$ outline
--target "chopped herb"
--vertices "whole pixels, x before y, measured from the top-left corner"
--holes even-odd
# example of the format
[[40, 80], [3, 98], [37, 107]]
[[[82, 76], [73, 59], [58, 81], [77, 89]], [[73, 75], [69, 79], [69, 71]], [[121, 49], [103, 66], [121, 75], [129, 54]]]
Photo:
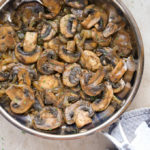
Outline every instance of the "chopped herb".
[[24, 105], [25, 104], [28, 102], [24, 101]]

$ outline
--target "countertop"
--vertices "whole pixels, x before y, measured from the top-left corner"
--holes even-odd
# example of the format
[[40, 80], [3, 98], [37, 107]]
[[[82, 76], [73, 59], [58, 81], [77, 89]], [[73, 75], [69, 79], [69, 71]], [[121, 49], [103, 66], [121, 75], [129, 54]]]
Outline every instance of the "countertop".
[[[54, 141], [42, 139], [28, 134], [23, 132], [15, 127], [7, 121], [1, 116], [0, 117], [0, 150], [78, 150], [104, 150], [112, 146], [110, 142], [104, 137], [101, 134], [97, 133], [93, 135], [77, 140], [67, 141]], [[150, 107], [150, 66], [150, 14], [150, 0], [121, 0], [125, 3], [132, 13], [140, 29], [143, 39], [145, 50], [145, 66], [143, 78], [140, 87], [136, 96], [133, 102], [130, 106], [128, 110], [144, 107]]]

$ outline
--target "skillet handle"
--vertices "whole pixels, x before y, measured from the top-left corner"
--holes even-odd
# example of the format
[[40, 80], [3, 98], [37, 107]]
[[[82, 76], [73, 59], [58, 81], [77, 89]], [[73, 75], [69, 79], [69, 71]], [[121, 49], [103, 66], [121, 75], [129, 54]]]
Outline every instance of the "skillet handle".
[[117, 139], [110, 134], [108, 133], [110, 132], [104, 131], [100, 132], [108, 139], [120, 150], [134, 150], [128, 140], [125, 134], [121, 125], [121, 123], [116, 124], [118, 125], [119, 130], [122, 140], [122, 142], [118, 141], [118, 139]]

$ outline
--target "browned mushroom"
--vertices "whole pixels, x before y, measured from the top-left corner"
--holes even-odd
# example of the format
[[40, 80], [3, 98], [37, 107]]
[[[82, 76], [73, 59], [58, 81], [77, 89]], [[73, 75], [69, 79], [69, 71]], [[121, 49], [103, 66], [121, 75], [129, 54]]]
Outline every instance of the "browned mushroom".
[[[69, 105], [71, 106], [66, 107], [65, 112], [65, 120], [68, 125], [70, 125], [76, 122], [76, 124], [80, 127], [85, 125], [91, 122], [92, 121], [88, 118], [90, 117], [94, 116], [92, 115], [94, 114], [90, 104], [89, 103], [89, 102], [81, 100], [79, 101], [76, 102], [76, 103]], [[82, 111], [82, 113], [80, 116], [79, 112]], [[80, 118], [84, 116], [87, 118]], [[76, 110], [76, 115], [75, 113]], [[85, 113], [86, 112], [88, 113]]]
[[108, 23], [104, 31], [103, 30], [103, 35], [106, 39], [107, 38], [116, 32], [117, 32], [119, 27], [117, 26], [119, 25], [109, 22], [111, 23]]
[[131, 55], [129, 58], [128, 56], [127, 63], [127, 71], [124, 75], [124, 77], [123, 77], [126, 82], [131, 82], [132, 79], [135, 71], [136, 69], [136, 65], [133, 57]]
[[57, 58], [56, 52], [55, 51], [51, 49], [46, 49], [48, 50], [43, 51], [42, 55], [40, 57], [37, 62], [37, 68], [40, 73], [44, 74], [49, 75], [55, 72], [55, 71], [61, 73], [63, 72], [64, 68], [64, 63], [62, 62], [60, 62], [56, 60]]
[[116, 83], [117, 82], [118, 82], [125, 73], [127, 70], [127, 66], [125, 61], [121, 59], [113, 70], [110, 75], [110, 79], [111, 81]]
[[41, 37], [44, 41], [48, 41], [52, 39], [56, 34], [58, 30], [58, 26], [56, 22], [52, 21], [47, 21], [49, 22], [45, 23], [41, 31]]
[[76, 32], [77, 26], [77, 21], [76, 16], [72, 14], [69, 14], [67, 15], [62, 18], [61, 17], [60, 24], [60, 30], [63, 35], [67, 38], [69, 38], [73, 37]]
[[69, 87], [73, 87], [77, 85], [78, 84], [80, 80], [81, 70], [81, 66], [75, 63], [73, 64], [68, 65], [65, 67], [65, 71], [63, 73], [63, 84]]
[[84, 45], [84, 49], [87, 50], [93, 50], [97, 47], [97, 43], [95, 42], [91, 39], [92, 40], [88, 39], [86, 41], [85, 39]]
[[94, 112], [90, 104], [88, 102], [86, 103], [82, 105], [81, 105], [75, 109], [74, 115], [74, 119], [77, 127], [80, 128], [81, 128], [86, 125], [92, 122], [92, 119], [91, 118], [94, 114]]
[[37, 46], [33, 51], [27, 52], [24, 51], [22, 46], [20, 45], [22, 44], [18, 44], [15, 49], [15, 54], [17, 59], [21, 62], [25, 64], [31, 64], [36, 62], [40, 56], [41, 52], [41, 47]]
[[55, 37], [57, 38], [53, 38], [53, 39], [49, 41], [44, 43], [44, 48], [47, 49], [53, 49], [58, 55], [59, 48], [61, 44], [61, 40], [60, 42], [59, 37]]
[[86, 50], [82, 52], [84, 53], [81, 54], [81, 56], [80, 60], [82, 65], [86, 68], [92, 71], [96, 71], [98, 68], [99, 70], [99, 68], [101, 65], [100, 60], [95, 53], [91, 51]]
[[128, 81], [125, 85], [124, 89], [119, 93], [117, 94], [117, 98], [118, 97], [123, 100], [128, 94], [130, 92], [131, 88], [131, 85]]
[[108, 22], [110, 22], [117, 23], [121, 21], [121, 18], [118, 13], [114, 6], [113, 6], [110, 4], [105, 4], [104, 3], [103, 8], [107, 11], [109, 19]]
[[104, 92], [104, 97], [101, 99], [96, 99], [92, 104], [92, 106], [93, 110], [97, 112], [98, 111], [104, 111], [109, 105], [113, 96], [113, 91], [112, 86], [108, 83], [110, 82], [106, 82], [105, 85], [106, 86]]
[[85, 7], [87, 4], [88, 6], [88, 0], [64, 0], [67, 5], [72, 7], [75, 8], [81, 9]]
[[59, 0], [42, 0], [44, 6], [47, 7], [47, 8], [49, 12], [46, 14], [45, 15], [46, 18], [51, 19], [57, 16], [59, 13], [61, 9], [61, 1]]
[[15, 33], [12, 27], [13, 26], [8, 25], [4, 25], [0, 27], [0, 52], [4, 52], [8, 49], [13, 49], [14, 48], [16, 43], [15, 39], [14, 35], [15, 37]]
[[88, 71], [84, 70], [80, 79], [80, 82], [82, 90], [88, 95], [91, 96], [95, 96], [99, 95], [102, 91], [104, 87], [102, 83], [101, 85], [101, 83], [104, 77], [104, 72], [100, 70], [99, 70], [94, 74], [90, 73], [92, 72], [86, 72]]
[[111, 37], [106, 38], [104, 37], [102, 32], [98, 32], [94, 27], [92, 30], [92, 39], [99, 44], [99, 45], [104, 47], [109, 46], [110, 43], [112, 39]]
[[20, 70], [19, 68], [18, 76], [18, 80], [19, 84], [25, 84], [29, 86], [31, 85], [31, 80], [29, 72], [28, 73], [27, 69], [25, 69], [21, 68]]
[[37, 41], [38, 33], [34, 32], [26, 32], [24, 41], [23, 48], [25, 52], [29, 52], [33, 51], [36, 47], [37, 45]]
[[98, 8], [96, 5], [92, 4], [90, 5], [88, 5], [84, 10], [83, 15], [88, 18], [84, 18], [86, 19], [80, 24], [82, 24], [84, 28], [89, 29], [95, 25], [95, 27], [99, 30], [101, 30], [105, 28], [107, 21], [107, 15], [104, 9], [102, 8]]
[[68, 41], [67, 44], [67, 50], [71, 51], [72, 52], [76, 51], [75, 50], [75, 41], [71, 40], [73, 41]]
[[60, 127], [63, 121], [62, 120], [63, 116], [62, 118], [62, 114], [61, 110], [55, 107], [46, 107], [44, 108], [35, 116], [33, 121], [34, 123], [34, 128], [42, 130], [48, 130], [50, 131], [59, 127]]
[[6, 93], [11, 100], [10, 107], [13, 112], [17, 114], [22, 114], [28, 111], [34, 103], [35, 99], [34, 101], [35, 97], [34, 99], [34, 93], [32, 89], [26, 85], [13, 85], [7, 89], [6, 92]]
[[122, 78], [120, 81], [116, 83], [112, 83], [113, 92], [115, 93], [119, 93], [120, 92], [124, 89], [125, 85], [125, 82]]
[[47, 105], [53, 104], [55, 106], [57, 102], [57, 96], [56, 98], [55, 94], [48, 90], [46, 90], [45, 93], [44, 103]]
[[130, 54], [132, 50], [132, 46], [130, 37], [129, 33], [124, 30], [120, 30], [116, 35], [116, 36], [112, 42], [112, 46], [118, 46], [119, 48], [118, 54], [122, 57], [126, 57]]
[[69, 51], [68, 51], [66, 46], [61, 46], [59, 50], [59, 57], [66, 62], [70, 63], [74, 63], [78, 61], [80, 57], [81, 53], [78, 51], [73, 52]]
[[59, 85], [59, 80], [53, 75], [48, 75], [50, 76], [44, 75], [42, 77], [41, 75], [38, 81], [39, 86], [43, 89], [48, 90], [50, 90], [58, 87]]
[[[34, 30], [34, 25], [38, 22], [40, 21], [40, 13], [44, 13], [44, 8], [40, 3], [36, 2], [23, 2], [25, 3], [21, 3], [21, 5], [19, 5], [16, 12], [15, 13], [14, 18], [13, 16], [13, 21], [15, 22], [17, 26], [22, 23], [25, 27], [31, 30]], [[18, 15], [19, 14], [21, 15]]]

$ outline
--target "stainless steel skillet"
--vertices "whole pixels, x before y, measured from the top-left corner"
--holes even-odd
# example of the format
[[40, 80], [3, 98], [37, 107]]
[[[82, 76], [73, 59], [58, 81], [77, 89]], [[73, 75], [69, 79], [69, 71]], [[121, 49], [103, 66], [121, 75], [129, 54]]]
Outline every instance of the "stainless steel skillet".
[[[48, 139], [58, 140], [75, 139], [79, 138], [92, 134], [97, 131], [101, 131], [109, 126], [119, 118], [121, 114], [125, 111], [130, 104], [134, 98], [138, 90], [142, 77], [144, 66], [144, 49], [142, 40], [140, 32], [136, 23], [133, 17], [130, 12], [121, 0], [106, 0], [109, 2], [114, 4], [117, 9], [122, 12], [124, 16], [128, 21], [133, 31], [133, 35], [135, 40], [136, 45], [135, 46], [136, 52], [137, 68], [136, 72], [134, 76], [134, 80], [131, 91], [127, 97], [125, 102], [121, 108], [116, 112], [110, 118], [106, 120], [102, 123], [97, 124], [99, 125], [94, 126], [85, 132], [75, 134], [63, 135], [50, 134], [38, 131], [35, 130], [27, 127], [22, 124], [15, 119], [2, 108], [2, 106], [0, 106], [0, 113], [10, 122], [17, 127], [27, 132], [36, 136], [42, 137]], [[0, 7], [1, 11], [5, 6], [11, 7], [8, 3], [14, 0], [1, 0], [0, 3]], [[102, 0], [95, 0], [96, 3], [100, 2]], [[25, 0], [28, 1], [30, 0]]]

